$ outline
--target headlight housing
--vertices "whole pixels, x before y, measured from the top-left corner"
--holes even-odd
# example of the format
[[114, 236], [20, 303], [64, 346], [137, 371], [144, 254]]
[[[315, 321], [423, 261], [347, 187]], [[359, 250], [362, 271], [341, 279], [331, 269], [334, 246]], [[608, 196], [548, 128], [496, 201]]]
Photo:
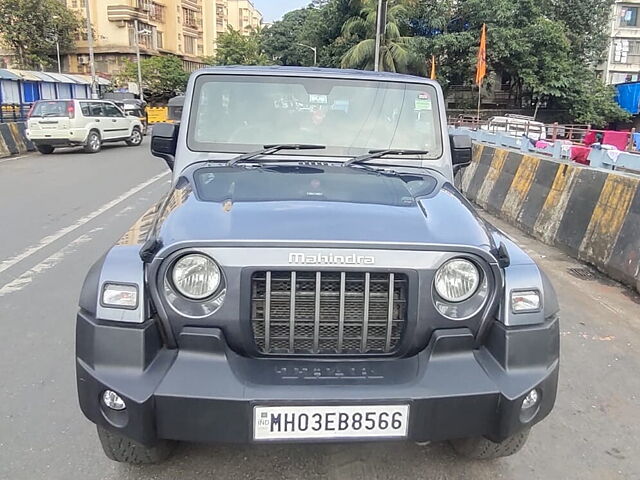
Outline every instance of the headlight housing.
[[171, 278], [173, 285], [178, 293], [191, 300], [203, 300], [210, 297], [216, 293], [221, 284], [221, 272], [219, 267], [214, 260], [207, 256], [202, 254], [189, 254], [178, 259], [172, 267]]
[[461, 303], [473, 296], [477, 291], [481, 281], [481, 276], [479, 271], [475, 264], [468, 260], [461, 258], [457, 258], [448, 261], [440, 267], [436, 273], [434, 283], [436, 291], [441, 298], [447, 302], [454, 303]]

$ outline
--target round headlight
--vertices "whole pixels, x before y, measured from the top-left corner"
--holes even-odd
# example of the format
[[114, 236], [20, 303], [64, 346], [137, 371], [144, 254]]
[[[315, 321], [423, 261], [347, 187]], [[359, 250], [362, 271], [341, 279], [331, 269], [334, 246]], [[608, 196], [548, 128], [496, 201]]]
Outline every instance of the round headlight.
[[173, 284], [180, 294], [188, 298], [196, 300], [201, 300], [211, 296], [216, 292], [220, 285], [221, 279], [221, 273], [217, 264], [210, 258], [204, 255], [198, 254], [190, 254], [179, 259], [173, 266], [172, 275]]
[[480, 283], [480, 274], [476, 266], [470, 261], [463, 259], [453, 259], [442, 265], [436, 273], [434, 286], [437, 292], [443, 300], [454, 303], [462, 302], [468, 299], [476, 293]]

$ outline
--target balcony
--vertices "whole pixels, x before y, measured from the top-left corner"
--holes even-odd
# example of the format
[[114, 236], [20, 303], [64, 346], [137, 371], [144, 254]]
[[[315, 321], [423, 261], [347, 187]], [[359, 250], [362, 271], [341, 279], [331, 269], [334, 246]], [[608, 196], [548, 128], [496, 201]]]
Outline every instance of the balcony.
[[107, 10], [108, 20], [114, 22], [135, 20], [134, 19], [144, 20], [148, 19], [149, 11], [138, 8], [132, 5], [122, 4], [124, 5], [111, 5], [107, 6]]

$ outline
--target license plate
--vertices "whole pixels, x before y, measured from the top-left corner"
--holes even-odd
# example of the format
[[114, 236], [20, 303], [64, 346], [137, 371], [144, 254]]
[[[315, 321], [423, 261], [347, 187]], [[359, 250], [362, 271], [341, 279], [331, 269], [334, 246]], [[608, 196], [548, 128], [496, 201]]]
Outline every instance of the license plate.
[[377, 438], [399, 438], [406, 437], [408, 431], [409, 405], [359, 405], [355, 406], [254, 406], [254, 440], [322, 439]]

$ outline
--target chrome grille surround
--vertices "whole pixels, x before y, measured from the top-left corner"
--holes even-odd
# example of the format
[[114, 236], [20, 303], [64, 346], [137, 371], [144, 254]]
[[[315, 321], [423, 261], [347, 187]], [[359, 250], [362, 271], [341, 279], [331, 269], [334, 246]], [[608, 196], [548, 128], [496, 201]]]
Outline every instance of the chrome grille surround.
[[251, 280], [251, 325], [258, 353], [268, 355], [385, 355], [394, 353], [400, 347], [407, 320], [408, 280], [406, 274], [341, 271], [261, 271], [253, 273]]

